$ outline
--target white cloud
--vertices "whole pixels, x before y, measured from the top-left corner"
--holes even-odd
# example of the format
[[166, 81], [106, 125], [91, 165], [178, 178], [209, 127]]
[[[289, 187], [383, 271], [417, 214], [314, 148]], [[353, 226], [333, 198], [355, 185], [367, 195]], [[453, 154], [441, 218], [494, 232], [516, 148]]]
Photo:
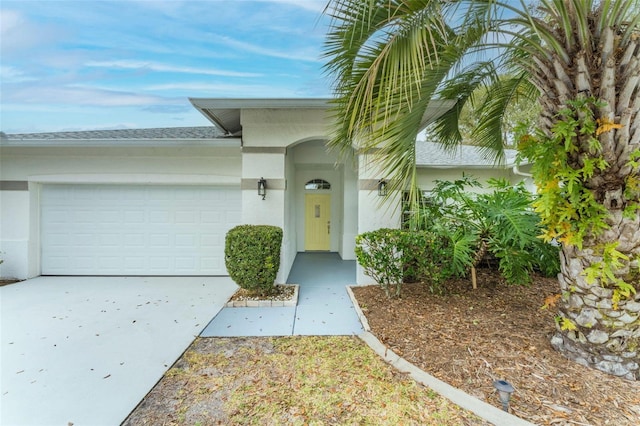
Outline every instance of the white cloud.
[[307, 62], [319, 62], [319, 54], [313, 51], [313, 49], [308, 49], [295, 51], [283, 49], [273, 49], [250, 43], [238, 40], [225, 36], [220, 36], [220, 40], [227, 46], [244, 51], [270, 57], [286, 59]]
[[62, 30], [51, 25], [36, 24], [25, 18], [24, 14], [14, 10], [6, 9], [0, 9], [0, 36], [3, 56], [5, 61], [7, 53], [19, 52], [23, 52], [27, 49], [49, 45], [55, 42], [59, 37]]
[[23, 72], [15, 67], [0, 65], [0, 81], [5, 84], [8, 83], [17, 83], [34, 80], [34, 78], [27, 75]]
[[188, 92], [195, 97], [222, 97], [226, 96], [235, 97], [248, 97], [252, 98], [269, 97], [293, 97], [298, 96], [296, 90], [289, 87], [285, 87], [271, 84], [235, 84], [221, 83], [217, 84], [201, 83], [171, 83], [151, 86], [144, 88], [151, 91], [171, 91], [175, 90]]
[[312, 12], [321, 13], [324, 9], [328, 1], [329, 0], [257, 0], [261, 2], [276, 3], [284, 4], [304, 9]]
[[199, 68], [182, 66], [178, 66], [148, 61], [124, 60], [116, 60], [114, 61], [88, 61], [85, 65], [89, 67], [94, 67], [114, 69], [137, 69], [164, 72], [210, 75], [230, 77], [258, 77], [262, 74], [224, 70], [209, 68]]
[[0, 35], [2, 38], [6, 37], [9, 33], [18, 27], [24, 21], [21, 14], [12, 10], [2, 9], [0, 11]]
[[62, 105], [85, 106], [119, 107], [126, 106], [145, 106], [171, 103], [176, 101], [158, 96], [121, 91], [98, 89], [89, 87], [57, 86], [40, 86], [34, 85], [12, 91], [10, 99], [4, 100], [12, 103], [31, 104], [53, 104]]

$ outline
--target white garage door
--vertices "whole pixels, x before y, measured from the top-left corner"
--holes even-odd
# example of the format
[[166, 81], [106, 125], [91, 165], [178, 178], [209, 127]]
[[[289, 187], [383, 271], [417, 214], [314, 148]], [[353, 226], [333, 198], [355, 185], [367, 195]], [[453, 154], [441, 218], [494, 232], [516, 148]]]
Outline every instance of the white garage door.
[[239, 223], [241, 215], [241, 193], [240, 188], [197, 186], [87, 185], [44, 185], [41, 197], [41, 223], [42, 275], [228, 275], [224, 263], [224, 243], [226, 232]]

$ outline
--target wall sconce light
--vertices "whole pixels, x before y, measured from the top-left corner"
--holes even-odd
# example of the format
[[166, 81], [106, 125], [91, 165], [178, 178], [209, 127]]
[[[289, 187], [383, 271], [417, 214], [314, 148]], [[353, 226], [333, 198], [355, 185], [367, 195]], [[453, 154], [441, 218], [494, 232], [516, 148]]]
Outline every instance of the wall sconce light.
[[504, 411], [509, 412], [509, 403], [511, 395], [514, 391], [513, 386], [506, 381], [502, 380], [498, 380], [493, 382], [493, 386], [495, 387], [499, 394], [499, 398], [502, 405]]
[[378, 183], [378, 196], [380, 196], [382, 197], [387, 195], [387, 184], [386, 180], [382, 179], [380, 179]]
[[262, 200], [265, 200], [266, 195], [267, 183], [267, 182], [262, 176], [258, 182], [258, 195], [262, 197]]

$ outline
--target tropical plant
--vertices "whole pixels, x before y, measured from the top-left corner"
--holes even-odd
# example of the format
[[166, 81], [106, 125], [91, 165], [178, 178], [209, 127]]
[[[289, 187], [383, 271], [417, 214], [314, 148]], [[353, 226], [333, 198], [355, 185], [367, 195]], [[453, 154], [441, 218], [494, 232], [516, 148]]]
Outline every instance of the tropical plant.
[[[489, 101], [482, 103], [479, 123], [473, 134], [474, 141], [499, 160], [502, 154], [502, 122], [507, 105], [522, 95], [540, 103], [539, 133], [530, 142], [555, 148], [535, 159], [559, 176], [548, 176], [549, 189], [552, 199], [565, 197], [566, 203], [575, 205], [574, 213], [556, 214], [547, 207], [548, 219], [545, 225], [551, 233], [565, 226], [573, 231], [562, 240], [560, 287], [563, 293], [558, 330], [551, 343], [569, 358], [619, 376], [640, 380], [640, 220], [640, 210], [634, 207], [638, 201], [638, 148], [640, 144], [640, 0], [539, 0], [535, 1], [457, 0], [333, 0], [326, 10], [333, 20], [326, 39], [327, 70], [334, 75], [334, 110], [337, 130], [329, 145], [347, 151], [355, 145], [364, 152], [371, 152], [391, 184], [390, 190], [409, 190], [412, 202], [419, 204], [420, 195], [416, 185], [415, 136], [425, 123], [426, 106], [436, 98], [448, 109], [435, 121], [434, 132], [444, 146], [453, 147], [461, 141], [458, 123], [461, 110], [478, 87], [486, 86]], [[570, 105], [591, 98], [595, 101]]]
[[452, 273], [460, 276], [467, 275], [471, 270], [473, 286], [475, 288], [475, 269], [484, 258], [489, 254], [498, 261], [498, 268], [508, 282], [514, 284], [526, 284], [530, 282], [532, 271], [537, 270], [549, 275], [556, 275], [559, 271], [558, 246], [543, 242], [538, 236], [542, 233], [539, 226], [540, 217], [532, 208], [532, 196], [523, 183], [512, 185], [504, 179], [490, 179], [487, 183], [489, 192], [475, 179], [464, 175], [461, 179], [450, 181], [436, 180], [434, 188], [429, 192], [429, 199], [417, 213], [415, 226], [445, 237], [450, 241], [449, 246], [453, 248], [450, 252], [449, 268]]

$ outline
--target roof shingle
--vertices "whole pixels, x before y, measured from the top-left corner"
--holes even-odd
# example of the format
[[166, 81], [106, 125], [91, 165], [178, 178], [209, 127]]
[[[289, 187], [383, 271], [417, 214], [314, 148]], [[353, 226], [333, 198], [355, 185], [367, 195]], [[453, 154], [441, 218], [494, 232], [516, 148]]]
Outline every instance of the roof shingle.
[[455, 151], [445, 151], [439, 144], [431, 142], [419, 141], [416, 144], [416, 162], [418, 166], [427, 167], [455, 167], [464, 166], [485, 168], [495, 166], [509, 167], [515, 164], [516, 151], [507, 149], [505, 152], [505, 158], [502, 164], [495, 164], [492, 160], [485, 158], [482, 151], [479, 147], [467, 145], [461, 145], [455, 148]]
[[6, 138], [14, 140], [82, 140], [135, 139], [139, 140], [144, 139], [154, 140], [161, 139], [214, 139], [226, 136], [214, 126], [203, 126], [201, 127], [184, 127], [162, 128], [134, 129], [101, 130], [58, 132], [2, 134], [2, 138]]

